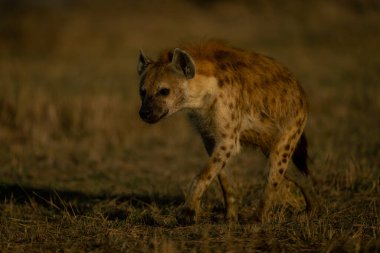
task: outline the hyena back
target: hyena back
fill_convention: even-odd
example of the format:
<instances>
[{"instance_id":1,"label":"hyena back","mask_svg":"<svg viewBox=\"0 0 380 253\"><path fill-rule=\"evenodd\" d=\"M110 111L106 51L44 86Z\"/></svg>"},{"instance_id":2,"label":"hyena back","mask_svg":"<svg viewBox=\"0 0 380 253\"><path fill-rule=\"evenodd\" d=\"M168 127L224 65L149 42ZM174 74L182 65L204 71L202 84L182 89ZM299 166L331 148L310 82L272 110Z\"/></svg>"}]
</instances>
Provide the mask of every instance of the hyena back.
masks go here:
<instances>
[{"instance_id":1,"label":"hyena back","mask_svg":"<svg viewBox=\"0 0 380 253\"><path fill-rule=\"evenodd\" d=\"M268 158L269 175L263 198L260 203L259 217L264 220L272 204L273 197L284 178L294 182L301 190L305 198L308 210L312 210L314 199L311 184L308 178L307 155L307 142L303 132L308 114L308 106L303 89L291 73L272 58L230 47L223 43L212 41L202 43L186 45L173 49L163 51L155 62L147 57L141 51L138 66L138 73L140 77L140 94L142 102L139 114L145 122L154 123L166 116L183 109L187 109L190 118L200 132L209 157L207 165L195 178L192 183L184 205L176 217L180 223L195 223L202 195L216 176L221 184L226 206L226 217L233 222L237 220L234 189L224 170L230 159L239 152L241 145L258 146ZM291 173L286 173L290 159L298 168Z\"/></svg>"}]
</instances>

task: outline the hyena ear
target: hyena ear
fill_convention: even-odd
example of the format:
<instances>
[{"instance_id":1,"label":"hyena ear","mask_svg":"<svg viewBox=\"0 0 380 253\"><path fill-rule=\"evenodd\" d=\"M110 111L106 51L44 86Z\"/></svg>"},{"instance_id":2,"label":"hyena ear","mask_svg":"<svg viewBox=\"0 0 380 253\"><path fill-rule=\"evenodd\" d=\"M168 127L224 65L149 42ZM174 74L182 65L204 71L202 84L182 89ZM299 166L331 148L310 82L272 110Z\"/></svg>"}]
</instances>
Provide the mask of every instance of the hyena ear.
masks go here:
<instances>
[{"instance_id":1,"label":"hyena ear","mask_svg":"<svg viewBox=\"0 0 380 253\"><path fill-rule=\"evenodd\" d=\"M144 55L143 51L142 50L141 48L140 51L139 58L138 62L137 71L140 76L144 71L145 71L148 66L152 61Z\"/></svg>"},{"instance_id":2,"label":"hyena ear","mask_svg":"<svg viewBox=\"0 0 380 253\"><path fill-rule=\"evenodd\" d=\"M189 54L182 50L177 48L175 48L174 51L172 61L173 64L181 69L187 79L192 79L195 75L195 65L193 60Z\"/></svg>"}]
</instances>

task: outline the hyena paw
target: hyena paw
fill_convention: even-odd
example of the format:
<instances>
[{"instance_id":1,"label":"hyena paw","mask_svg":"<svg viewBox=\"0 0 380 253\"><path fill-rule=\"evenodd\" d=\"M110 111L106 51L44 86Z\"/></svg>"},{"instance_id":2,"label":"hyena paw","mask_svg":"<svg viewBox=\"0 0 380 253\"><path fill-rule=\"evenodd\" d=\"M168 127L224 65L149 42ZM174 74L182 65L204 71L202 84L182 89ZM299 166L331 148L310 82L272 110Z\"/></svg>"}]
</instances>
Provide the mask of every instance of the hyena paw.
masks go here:
<instances>
[{"instance_id":1,"label":"hyena paw","mask_svg":"<svg viewBox=\"0 0 380 253\"><path fill-rule=\"evenodd\" d=\"M196 211L186 206L182 206L184 207L181 207L176 216L177 222L182 225L190 225L195 224L196 220Z\"/></svg>"}]
</instances>

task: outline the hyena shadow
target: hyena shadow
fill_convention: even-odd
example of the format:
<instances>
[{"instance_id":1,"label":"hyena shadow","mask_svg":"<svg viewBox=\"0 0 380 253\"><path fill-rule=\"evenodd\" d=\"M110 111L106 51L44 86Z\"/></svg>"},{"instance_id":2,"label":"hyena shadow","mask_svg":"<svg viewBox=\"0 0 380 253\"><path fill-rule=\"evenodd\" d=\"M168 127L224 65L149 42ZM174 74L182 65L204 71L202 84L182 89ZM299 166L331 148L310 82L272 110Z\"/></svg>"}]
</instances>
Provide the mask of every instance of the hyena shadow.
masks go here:
<instances>
[{"instance_id":1,"label":"hyena shadow","mask_svg":"<svg viewBox=\"0 0 380 253\"><path fill-rule=\"evenodd\" d=\"M14 184L0 183L0 200L2 204L11 203L21 205L29 205L47 210L47 216L50 213L56 215L70 215L74 217L87 216L100 216L108 220L114 220L125 221L136 224L157 225L168 225L169 221L160 221L169 211L178 207L184 200L182 194L174 195L166 195L155 193L144 193L122 194L118 195L112 194L93 194L84 192L65 189L56 189L45 187L37 187Z\"/></svg>"}]
</instances>

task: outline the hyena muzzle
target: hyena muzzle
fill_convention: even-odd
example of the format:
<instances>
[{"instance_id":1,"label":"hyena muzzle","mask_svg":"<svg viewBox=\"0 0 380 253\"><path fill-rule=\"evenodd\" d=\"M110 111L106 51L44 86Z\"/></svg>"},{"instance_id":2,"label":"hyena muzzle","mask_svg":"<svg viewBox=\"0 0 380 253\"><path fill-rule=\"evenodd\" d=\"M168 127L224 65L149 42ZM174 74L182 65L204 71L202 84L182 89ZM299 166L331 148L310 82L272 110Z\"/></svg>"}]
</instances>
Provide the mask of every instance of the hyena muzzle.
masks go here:
<instances>
[{"instance_id":1,"label":"hyena muzzle","mask_svg":"<svg viewBox=\"0 0 380 253\"><path fill-rule=\"evenodd\" d=\"M273 197L284 179L291 181L301 189L306 202L308 211L314 210L316 205L313 189L308 175L307 158L307 141L303 131L307 120L308 106L304 92L298 82L288 70L273 59L262 55L237 49L215 41L210 41L202 43L186 45L173 49L163 51L155 62L140 52L138 67L138 73L140 77L140 95L142 103L139 113L141 118L148 123L156 123L161 119L180 110L186 109L192 121L199 131L209 156L208 165L196 176L191 185L185 203L177 214L178 223L188 224L196 221L202 195L214 178L218 178L222 189L226 208L226 218L233 222L237 221L235 190L224 170L230 159L239 152L241 145L258 146L268 158L269 175L258 213L261 220L266 219L268 212L272 205ZM291 169L289 162L294 163L296 169Z\"/></svg>"}]
</instances>

